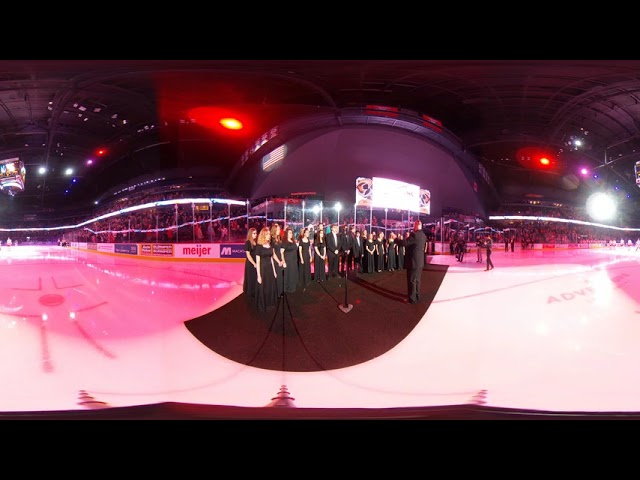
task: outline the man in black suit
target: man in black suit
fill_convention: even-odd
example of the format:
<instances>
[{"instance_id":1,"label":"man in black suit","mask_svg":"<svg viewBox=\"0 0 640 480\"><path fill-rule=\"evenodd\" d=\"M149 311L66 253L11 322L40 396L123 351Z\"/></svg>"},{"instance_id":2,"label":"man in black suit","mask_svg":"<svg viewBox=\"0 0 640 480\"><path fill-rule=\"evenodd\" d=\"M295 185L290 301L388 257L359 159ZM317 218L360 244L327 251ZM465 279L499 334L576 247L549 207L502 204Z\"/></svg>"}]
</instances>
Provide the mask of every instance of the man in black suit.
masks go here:
<instances>
[{"instance_id":1,"label":"man in black suit","mask_svg":"<svg viewBox=\"0 0 640 480\"><path fill-rule=\"evenodd\" d=\"M414 224L414 230L405 241L405 261L407 269L408 302L413 304L418 303L420 296L421 278L422 272L425 262L425 256L427 240L424 232L422 228L422 222L418 219Z\"/></svg>"},{"instance_id":2,"label":"man in black suit","mask_svg":"<svg viewBox=\"0 0 640 480\"><path fill-rule=\"evenodd\" d=\"M352 228L353 235L352 240L352 244L351 255L353 259L353 267L357 273L362 273L362 260L364 252L364 246L360 231L356 231L355 228Z\"/></svg>"},{"instance_id":3,"label":"man in black suit","mask_svg":"<svg viewBox=\"0 0 640 480\"><path fill-rule=\"evenodd\" d=\"M339 254L341 246L341 241L340 236L338 233L338 228L337 224L332 224L330 233L326 234L328 266L328 279L333 278L339 275Z\"/></svg>"},{"instance_id":4,"label":"man in black suit","mask_svg":"<svg viewBox=\"0 0 640 480\"><path fill-rule=\"evenodd\" d=\"M350 264L351 258L352 239L347 225L345 225L342 230L339 236L340 244L340 251L339 270L341 275L344 275L347 269L352 269Z\"/></svg>"}]
</instances>

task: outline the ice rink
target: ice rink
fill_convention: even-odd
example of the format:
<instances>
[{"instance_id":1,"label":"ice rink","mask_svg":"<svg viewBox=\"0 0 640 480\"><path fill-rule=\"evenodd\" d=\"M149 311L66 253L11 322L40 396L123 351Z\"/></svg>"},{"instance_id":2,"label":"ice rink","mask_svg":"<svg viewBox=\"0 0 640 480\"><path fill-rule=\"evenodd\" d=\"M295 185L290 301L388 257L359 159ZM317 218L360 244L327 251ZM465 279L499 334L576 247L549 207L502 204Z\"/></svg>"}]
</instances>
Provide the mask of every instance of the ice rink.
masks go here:
<instances>
[{"instance_id":1,"label":"ice rink","mask_svg":"<svg viewBox=\"0 0 640 480\"><path fill-rule=\"evenodd\" d=\"M79 410L173 402L246 407L265 407L285 384L298 408L384 408L437 406L470 404L545 411L640 412L640 385L635 382L640 373L640 254L634 247L547 251L493 252L494 270L488 271L469 253L462 264L450 255L432 256L431 263L450 265L439 292L416 328L399 345L373 360L345 369L306 373L270 371L232 362L204 346L185 328L185 322L220 307L242 293L244 263L163 261L129 258L55 246L2 246L0 253L0 380L3 386L0 402L1 412Z\"/></svg>"}]
</instances>

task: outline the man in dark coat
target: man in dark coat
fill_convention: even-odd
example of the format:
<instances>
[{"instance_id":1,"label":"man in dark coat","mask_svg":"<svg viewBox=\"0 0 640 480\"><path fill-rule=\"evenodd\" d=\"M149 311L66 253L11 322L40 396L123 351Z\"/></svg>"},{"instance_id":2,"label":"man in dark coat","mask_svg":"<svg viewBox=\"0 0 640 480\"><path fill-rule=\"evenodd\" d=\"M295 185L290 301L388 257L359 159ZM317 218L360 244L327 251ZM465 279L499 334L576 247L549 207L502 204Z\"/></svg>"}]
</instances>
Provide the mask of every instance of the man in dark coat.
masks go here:
<instances>
[{"instance_id":1,"label":"man in dark coat","mask_svg":"<svg viewBox=\"0 0 640 480\"><path fill-rule=\"evenodd\" d=\"M405 241L405 262L407 269L408 302L413 304L418 303L420 296L420 287L422 271L425 263L425 256L427 239L422 227L422 222L418 219L414 224L414 230Z\"/></svg>"},{"instance_id":2,"label":"man in dark coat","mask_svg":"<svg viewBox=\"0 0 640 480\"><path fill-rule=\"evenodd\" d=\"M487 267L485 270L486 271L490 270L494 268L493 263L491 259L492 248L493 244L492 239L490 235L487 235L485 240Z\"/></svg>"},{"instance_id":3,"label":"man in dark coat","mask_svg":"<svg viewBox=\"0 0 640 480\"><path fill-rule=\"evenodd\" d=\"M339 235L340 248L339 251L339 274L344 275L346 270L352 268L350 263L351 257L351 252L353 239L350 233L347 225L345 225Z\"/></svg>"},{"instance_id":4,"label":"man in dark coat","mask_svg":"<svg viewBox=\"0 0 640 480\"><path fill-rule=\"evenodd\" d=\"M364 245L363 240L361 236L360 231L356 231L355 228L352 228L352 245L351 254L353 261L353 266L354 270L358 273L362 273L362 261L364 250ZM349 265L351 266L351 262Z\"/></svg>"},{"instance_id":5,"label":"man in dark coat","mask_svg":"<svg viewBox=\"0 0 640 480\"><path fill-rule=\"evenodd\" d=\"M328 279L339 276L339 256L341 244L341 237L339 236L337 224L332 224L330 233L326 235L328 265Z\"/></svg>"}]
</instances>

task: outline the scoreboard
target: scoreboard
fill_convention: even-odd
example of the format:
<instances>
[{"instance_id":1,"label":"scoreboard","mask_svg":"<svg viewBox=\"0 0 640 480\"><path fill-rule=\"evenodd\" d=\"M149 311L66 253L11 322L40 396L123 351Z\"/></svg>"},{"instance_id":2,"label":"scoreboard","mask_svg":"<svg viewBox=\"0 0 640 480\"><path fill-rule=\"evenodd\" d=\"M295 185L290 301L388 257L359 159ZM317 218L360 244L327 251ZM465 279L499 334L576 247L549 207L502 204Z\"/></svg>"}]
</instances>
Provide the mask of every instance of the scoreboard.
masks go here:
<instances>
[{"instance_id":1,"label":"scoreboard","mask_svg":"<svg viewBox=\"0 0 640 480\"><path fill-rule=\"evenodd\" d=\"M26 176L26 170L22 161L18 157L0 160L0 189L12 196L16 193L24 191Z\"/></svg>"},{"instance_id":2,"label":"scoreboard","mask_svg":"<svg viewBox=\"0 0 640 480\"><path fill-rule=\"evenodd\" d=\"M635 176L636 184L639 188L640 186L640 161L637 161L635 165Z\"/></svg>"}]
</instances>

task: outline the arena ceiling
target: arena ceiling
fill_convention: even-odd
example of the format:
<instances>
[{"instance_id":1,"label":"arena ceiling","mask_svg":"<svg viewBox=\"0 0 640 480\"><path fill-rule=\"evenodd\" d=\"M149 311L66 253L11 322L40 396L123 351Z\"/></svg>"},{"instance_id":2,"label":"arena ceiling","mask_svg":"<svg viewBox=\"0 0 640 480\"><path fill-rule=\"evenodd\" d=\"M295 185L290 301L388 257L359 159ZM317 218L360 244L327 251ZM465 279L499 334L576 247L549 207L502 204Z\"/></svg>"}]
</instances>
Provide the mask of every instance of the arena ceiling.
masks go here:
<instances>
[{"instance_id":1,"label":"arena ceiling","mask_svg":"<svg viewBox=\"0 0 640 480\"><path fill-rule=\"evenodd\" d=\"M341 109L369 105L387 106L436 119L485 165L503 199L524 197L572 200L595 188L610 188L637 206L640 192L635 182L634 165L640 158L640 61L596 60L175 60L13 60L0 62L0 159L21 158L26 168L25 192L0 192L0 211L22 215L89 207L107 191L139 178L153 179L164 172L178 171L219 180L223 185L242 155L260 135L282 122L323 110L340 115ZM242 117L246 128L239 132L224 131L217 125L208 125L199 107ZM552 158L550 166L541 169L535 161L539 151ZM576 172L581 165L591 169L584 178Z\"/></svg>"}]
</instances>

